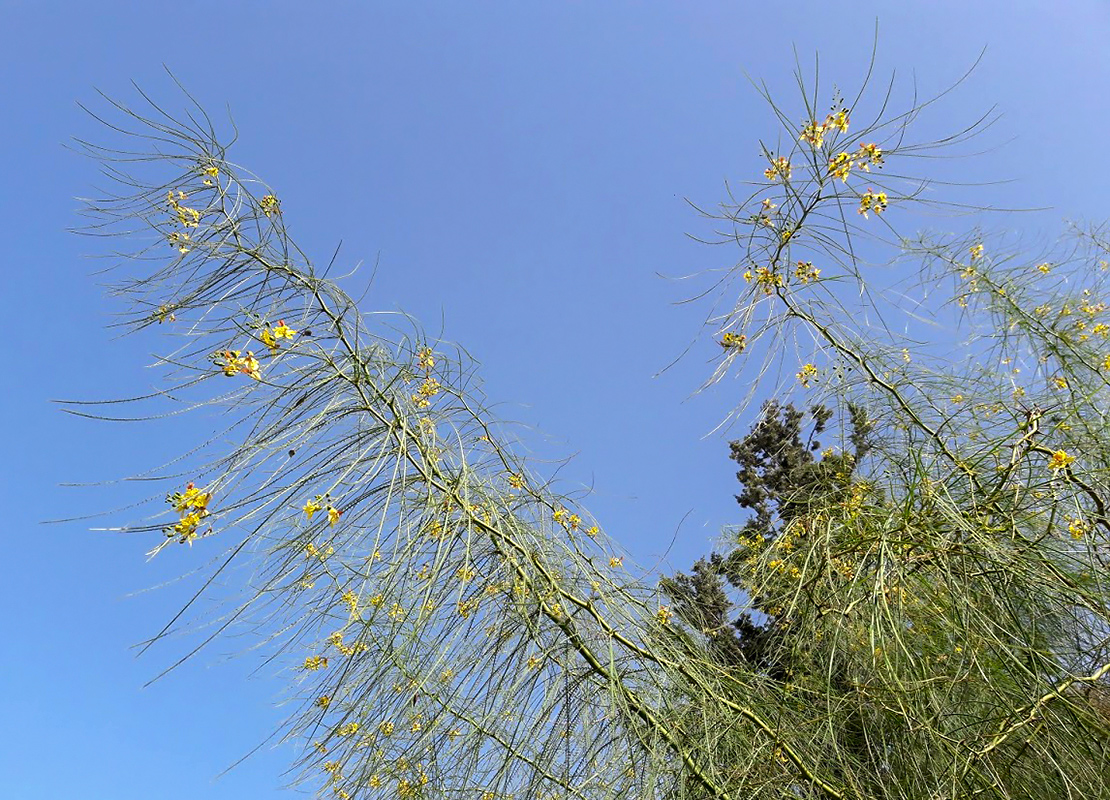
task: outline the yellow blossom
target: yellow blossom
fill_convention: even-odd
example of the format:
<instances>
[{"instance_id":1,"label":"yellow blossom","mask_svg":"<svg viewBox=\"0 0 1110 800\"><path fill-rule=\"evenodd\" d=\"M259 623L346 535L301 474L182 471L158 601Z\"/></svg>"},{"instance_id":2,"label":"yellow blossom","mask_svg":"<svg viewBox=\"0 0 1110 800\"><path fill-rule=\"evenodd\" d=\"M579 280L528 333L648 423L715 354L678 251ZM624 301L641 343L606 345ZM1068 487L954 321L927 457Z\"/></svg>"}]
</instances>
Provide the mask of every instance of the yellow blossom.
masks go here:
<instances>
[{"instance_id":1,"label":"yellow blossom","mask_svg":"<svg viewBox=\"0 0 1110 800\"><path fill-rule=\"evenodd\" d=\"M588 536L592 537L596 537L599 533L599 528L596 524L586 529L585 532Z\"/></svg>"},{"instance_id":2,"label":"yellow blossom","mask_svg":"<svg viewBox=\"0 0 1110 800\"><path fill-rule=\"evenodd\" d=\"M669 606L659 606L659 607L656 613L656 618L661 624L666 625L670 623L673 617L673 612Z\"/></svg>"},{"instance_id":3,"label":"yellow blossom","mask_svg":"<svg viewBox=\"0 0 1110 800\"><path fill-rule=\"evenodd\" d=\"M342 602L348 605L349 608L352 614L357 611L359 603L358 595L353 590L347 590L341 597Z\"/></svg>"},{"instance_id":4,"label":"yellow blossom","mask_svg":"<svg viewBox=\"0 0 1110 800\"><path fill-rule=\"evenodd\" d=\"M314 500L310 500L306 502L302 509L311 523L312 518L315 513L324 507L317 502L319 500L319 496Z\"/></svg>"},{"instance_id":5,"label":"yellow blossom","mask_svg":"<svg viewBox=\"0 0 1110 800\"><path fill-rule=\"evenodd\" d=\"M972 261L977 261L983 257L984 247L982 243L978 243L971 246L969 250Z\"/></svg>"},{"instance_id":6,"label":"yellow blossom","mask_svg":"<svg viewBox=\"0 0 1110 800\"><path fill-rule=\"evenodd\" d=\"M520 489L524 487L524 479L522 475L514 473L509 475L508 482L511 488Z\"/></svg>"},{"instance_id":7,"label":"yellow blossom","mask_svg":"<svg viewBox=\"0 0 1110 800\"><path fill-rule=\"evenodd\" d=\"M1090 532L1092 526L1089 522L1080 517L1075 517L1069 520L1068 530L1073 539L1078 540L1083 538L1086 534Z\"/></svg>"},{"instance_id":8,"label":"yellow blossom","mask_svg":"<svg viewBox=\"0 0 1110 800\"><path fill-rule=\"evenodd\" d=\"M812 262L804 262L799 260L796 264L795 271L795 276L804 284L818 280L821 271L813 266Z\"/></svg>"},{"instance_id":9,"label":"yellow blossom","mask_svg":"<svg viewBox=\"0 0 1110 800\"><path fill-rule=\"evenodd\" d=\"M342 513L341 511L333 507L328 507L327 513L329 525L334 526L339 520Z\"/></svg>"},{"instance_id":10,"label":"yellow blossom","mask_svg":"<svg viewBox=\"0 0 1110 800\"><path fill-rule=\"evenodd\" d=\"M855 162L858 167L864 171L870 171L870 165L882 166L883 162L882 150L873 143L861 143L855 157Z\"/></svg>"},{"instance_id":11,"label":"yellow blossom","mask_svg":"<svg viewBox=\"0 0 1110 800\"><path fill-rule=\"evenodd\" d=\"M609 566L614 568L621 567L623 563L623 557L610 557Z\"/></svg>"},{"instance_id":12,"label":"yellow blossom","mask_svg":"<svg viewBox=\"0 0 1110 800\"><path fill-rule=\"evenodd\" d=\"M840 179L846 183L853 164L853 160L851 154L844 152L840 152L830 159L828 168L830 176Z\"/></svg>"},{"instance_id":13,"label":"yellow blossom","mask_svg":"<svg viewBox=\"0 0 1110 800\"><path fill-rule=\"evenodd\" d=\"M838 109L835 113L830 115L826 120L825 127L830 129L834 128L846 133L849 125L849 111L846 109Z\"/></svg>"},{"instance_id":14,"label":"yellow blossom","mask_svg":"<svg viewBox=\"0 0 1110 800\"><path fill-rule=\"evenodd\" d=\"M825 133L825 126L816 122L811 120L803 126L799 139L809 144L815 149L819 149L822 147Z\"/></svg>"},{"instance_id":15,"label":"yellow blossom","mask_svg":"<svg viewBox=\"0 0 1110 800\"><path fill-rule=\"evenodd\" d=\"M888 200L886 192L875 192L869 187L860 199L860 205L858 211L865 219L868 218L868 212L873 210L876 214L880 214L887 208Z\"/></svg>"},{"instance_id":16,"label":"yellow blossom","mask_svg":"<svg viewBox=\"0 0 1110 800\"><path fill-rule=\"evenodd\" d=\"M533 655L528 658L527 663L527 667L532 670L542 664L542 659L538 657Z\"/></svg>"},{"instance_id":17,"label":"yellow blossom","mask_svg":"<svg viewBox=\"0 0 1110 800\"><path fill-rule=\"evenodd\" d=\"M792 168L788 158L781 156L776 159L772 159L771 165L764 173L768 181L781 181L786 182L791 178Z\"/></svg>"},{"instance_id":18,"label":"yellow blossom","mask_svg":"<svg viewBox=\"0 0 1110 800\"><path fill-rule=\"evenodd\" d=\"M272 194L267 194L260 199L259 205L264 214L268 217L275 213L280 213L280 201Z\"/></svg>"},{"instance_id":19,"label":"yellow blossom","mask_svg":"<svg viewBox=\"0 0 1110 800\"><path fill-rule=\"evenodd\" d=\"M815 365L811 363L806 363L796 375L797 380L805 387L809 388L813 379L814 381L820 372Z\"/></svg>"},{"instance_id":20,"label":"yellow blossom","mask_svg":"<svg viewBox=\"0 0 1110 800\"><path fill-rule=\"evenodd\" d=\"M315 705L323 709L327 709L331 702L331 698L327 695L321 695L315 700Z\"/></svg>"},{"instance_id":21,"label":"yellow blossom","mask_svg":"<svg viewBox=\"0 0 1110 800\"><path fill-rule=\"evenodd\" d=\"M725 332L722 337L719 343L723 348L730 349L735 349L741 352L745 349L747 337L742 334L736 334L732 332Z\"/></svg>"},{"instance_id":22,"label":"yellow blossom","mask_svg":"<svg viewBox=\"0 0 1110 800\"><path fill-rule=\"evenodd\" d=\"M1053 266L1049 262L1045 262L1037 265L1037 269L1044 274L1048 274Z\"/></svg>"},{"instance_id":23,"label":"yellow blossom","mask_svg":"<svg viewBox=\"0 0 1110 800\"><path fill-rule=\"evenodd\" d=\"M1065 469L1075 461L1075 457L1062 450L1057 450L1052 455L1049 460L1048 466L1052 471L1054 475L1060 471Z\"/></svg>"},{"instance_id":24,"label":"yellow blossom","mask_svg":"<svg viewBox=\"0 0 1110 800\"><path fill-rule=\"evenodd\" d=\"M326 668L328 664L328 657L316 655L306 658L303 669L311 671L315 671Z\"/></svg>"},{"instance_id":25,"label":"yellow blossom","mask_svg":"<svg viewBox=\"0 0 1110 800\"><path fill-rule=\"evenodd\" d=\"M764 266L756 267L755 273L756 275L756 285L763 290L764 294L771 295L776 287L780 287L784 285L783 277L772 269Z\"/></svg>"}]
</instances>

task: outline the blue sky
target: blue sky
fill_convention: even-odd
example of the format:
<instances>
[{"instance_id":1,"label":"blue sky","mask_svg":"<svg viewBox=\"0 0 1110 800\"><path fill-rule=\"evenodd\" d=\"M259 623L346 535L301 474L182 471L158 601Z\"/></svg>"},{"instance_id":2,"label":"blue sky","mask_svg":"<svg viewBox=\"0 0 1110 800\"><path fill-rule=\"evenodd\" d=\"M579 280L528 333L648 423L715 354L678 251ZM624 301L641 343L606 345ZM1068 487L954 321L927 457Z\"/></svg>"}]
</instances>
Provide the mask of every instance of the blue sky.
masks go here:
<instances>
[{"instance_id":1,"label":"blue sky","mask_svg":"<svg viewBox=\"0 0 1110 800\"><path fill-rule=\"evenodd\" d=\"M171 96L163 63L214 113L230 106L242 135L233 156L279 189L293 237L321 262L343 240L342 264L379 261L367 310L406 310L473 353L502 417L531 424L553 453L578 455L561 473L566 487L593 486L590 508L645 567L682 568L706 551L722 525L738 520L726 435L704 437L747 389L729 380L687 401L712 368L713 345L704 341L663 377L653 377L696 337L704 307L674 306L688 290L661 277L729 265L736 253L689 240L710 230L685 201L711 205L724 197L724 184L761 172L757 140L777 135L769 113L744 74L760 79L800 118L792 77L795 46L807 70L819 50L824 86L853 90L862 77L879 17L878 74L928 94L949 85L987 48L972 79L920 122L922 138L949 132L996 105L1004 115L967 178L1014 182L981 190L980 202L1047 209L1006 223L1051 234L1065 218L1105 219L1109 152L1098 144L1109 127L1106 4L1072 0L1064 13L1035 2L791 4L703 3L121 3L0 2L0 102L7 113L0 255L9 347L0 402L7 425L2 491L10 563L3 591L6 690L0 697L8 734L0 759L5 797L208 798L292 796L280 789L290 750L268 748L217 781L214 776L263 740L282 715L271 703L283 684L250 657L226 659L242 642L221 644L147 690L140 687L181 652L172 645L135 660L129 647L157 631L182 599L178 585L140 593L189 566L175 550L147 565L148 540L88 532L98 522L43 526L41 520L87 513L140 497L133 484L81 490L59 484L121 477L152 465L195 431L188 422L112 426L64 416L49 399L121 397L146 390L156 340L115 339L105 326L116 307L100 291L87 241L66 232L96 177L92 165L62 147L72 136L102 137L75 103L97 104L96 88L130 100L132 79L157 98Z\"/></svg>"}]
</instances>

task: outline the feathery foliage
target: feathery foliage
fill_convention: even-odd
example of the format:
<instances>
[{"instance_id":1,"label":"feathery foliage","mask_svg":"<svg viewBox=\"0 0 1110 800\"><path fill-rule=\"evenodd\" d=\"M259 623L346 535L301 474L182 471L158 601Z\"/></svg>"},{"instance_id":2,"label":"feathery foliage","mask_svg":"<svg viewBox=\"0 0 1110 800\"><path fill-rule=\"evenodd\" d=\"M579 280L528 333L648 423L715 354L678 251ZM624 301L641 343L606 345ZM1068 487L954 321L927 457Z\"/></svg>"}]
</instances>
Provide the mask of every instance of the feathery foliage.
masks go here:
<instances>
[{"instance_id":1,"label":"feathery foliage","mask_svg":"<svg viewBox=\"0 0 1110 800\"><path fill-rule=\"evenodd\" d=\"M977 233L903 241L889 223L930 198L926 181L894 171L939 147L960 145L980 124L942 142L912 143L909 124L931 101L888 116L889 89L865 125L863 95L818 114L817 91L803 89L804 113L777 111L791 148L767 154L765 180L711 214L743 255L718 284L709 324L722 345L720 370L786 394L803 391L822 423L840 419L840 448L816 462L790 465L776 485L742 477L756 521L731 537L728 576L771 622L761 658L720 656L720 633L624 569L619 549L575 498L559 495L484 406L472 364L461 349L428 338L414 319L365 313L289 236L281 195L230 159L228 147L199 106L175 117L150 101L142 112L111 101L117 146L84 145L116 187L88 204L91 233L124 237L121 324L134 332L169 324L182 344L161 358L168 387L136 403L222 409L227 427L159 471L169 493L161 513L124 529L149 532L166 558L209 558L195 601L160 634L212 615L204 597L220 593L243 564L242 593L196 647L236 626L249 626L278 663L297 668L287 737L300 743L303 779L329 797L539 797L904 798L1109 796L1108 722L1096 707L1107 673L1107 381L1110 371L1105 272L1092 268L1108 251L1098 228L1040 266ZM939 331L938 344L896 333L907 311ZM712 599L718 624L733 606L723 594ZM894 250L886 272L869 259ZM955 341L969 362L951 363Z\"/></svg>"}]
</instances>

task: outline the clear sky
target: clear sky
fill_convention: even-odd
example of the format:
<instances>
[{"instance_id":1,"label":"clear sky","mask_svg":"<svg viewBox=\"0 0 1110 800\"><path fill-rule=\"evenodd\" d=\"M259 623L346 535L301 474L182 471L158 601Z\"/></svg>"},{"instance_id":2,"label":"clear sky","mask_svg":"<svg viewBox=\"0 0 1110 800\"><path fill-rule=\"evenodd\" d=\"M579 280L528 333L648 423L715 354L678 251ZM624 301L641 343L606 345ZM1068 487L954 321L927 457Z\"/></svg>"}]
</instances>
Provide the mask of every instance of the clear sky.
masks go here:
<instances>
[{"instance_id":1,"label":"clear sky","mask_svg":"<svg viewBox=\"0 0 1110 800\"><path fill-rule=\"evenodd\" d=\"M948 133L997 105L1004 115L988 142L998 144L967 173L972 179L1013 180L976 198L1001 205L1049 208L1010 222L1052 233L1065 218L1105 219L1107 151L1110 10L1096 0L884 3L610 2L521 3L55 2L0 2L0 105L5 111L0 261L9 353L0 376L5 427L2 492L9 566L3 581L0 795L12 798L228 798L293 796L280 788L291 750L268 748L217 781L215 775L261 742L282 713L270 705L282 683L251 657L225 659L248 642L224 642L146 690L140 687L181 653L172 643L135 660L129 647L157 631L183 597L175 585L131 596L197 563L204 554L174 549L145 564L150 541L87 531L91 523L42 526L42 520L90 512L141 496L134 484L77 490L59 484L121 477L152 465L195 432L188 422L112 426L64 416L49 399L136 395L149 387L154 338L115 340L105 326L115 308L100 291L85 241L66 232L96 177L92 165L62 147L72 136L102 137L75 103L97 104L96 89L131 100L131 79L158 98L171 95L163 63L213 112L230 106L242 136L232 156L277 187L293 237L323 262L342 238L342 263L380 262L366 310L407 310L475 355L501 417L534 425L556 453L578 455L561 473L565 487L593 486L590 508L646 569L686 568L737 515L727 434L705 437L747 388L728 381L684 403L712 367L713 346L704 341L670 373L653 377L697 335L703 307L675 307L688 290L661 277L729 265L736 252L697 244L685 236L710 230L685 201L711 205L724 197L724 185L759 173L758 138L777 135L771 117L744 74L763 80L799 118L792 46L808 71L819 50L824 84L854 91L866 67L876 16L880 24L878 74L928 94L950 84L987 48L976 74L922 122L923 136Z\"/></svg>"}]
</instances>

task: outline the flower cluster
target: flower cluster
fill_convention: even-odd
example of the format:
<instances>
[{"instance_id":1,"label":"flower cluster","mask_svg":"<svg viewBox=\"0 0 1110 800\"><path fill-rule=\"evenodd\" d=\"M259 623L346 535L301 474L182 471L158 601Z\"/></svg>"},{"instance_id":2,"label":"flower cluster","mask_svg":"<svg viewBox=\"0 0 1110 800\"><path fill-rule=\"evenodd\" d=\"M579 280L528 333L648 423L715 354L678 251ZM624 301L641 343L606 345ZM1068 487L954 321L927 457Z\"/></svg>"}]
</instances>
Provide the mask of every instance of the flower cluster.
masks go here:
<instances>
[{"instance_id":1,"label":"flower cluster","mask_svg":"<svg viewBox=\"0 0 1110 800\"><path fill-rule=\"evenodd\" d=\"M1057 450L1051 456L1049 460L1048 465L1054 476L1061 471L1069 467L1075 461L1075 457L1063 450Z\"/></svg>"},{"instance_id":2,"label":"flower cluster","mask_svg":"<svg viewBox=\"0 0 1110 800\"><path fill-rule=\"evenodd\" d=\"M213 354L212 359L216 366L222 369L226 376L233 377L238 374L244 374L256 380L261 379L259 362L252 352L248 351L246 355L242 355L240 350L225 350Z\"/></svg>"},{"instance_id":3,"label":"flower cluster","mask_svg":"<svg viewBox=\"0 0 1110 800\"><path fill-rule=\"evenodd\" d=\"M270 327L264 327L259 337L260 341L268 347L272 352L276 352L280 347L280 340L285 339L292 340L298 331L289 328L282 319L276 326Z\"/></svg>"},{"instance_id":4,"label":"flower cluster","mask_svg":"<svg viewBox=\"0 0 1110 800\"><path fill-rule=\"evenodd\" d=\"M725 332L722 337L719 343L724 349L734 349L741 352L745 349L747 343L747 339L746 335L729 332Z\"/></svg>"},{"instance_id":5,"label":"flower cluster","mask_svg":"<svg viewBox=\"0 0 1110 800\"><path fill-rule=\"evenodd\" d=\"M328 657L316 655L318 656L307 657L304 663L303 668L308 671L315 671L326 668L328 664Z\"/></svg>"},{"instance_id":6,"label":"flower cluster","mask_svg":"<svg viewBox=\"0 0 1110 800\"><path fill-rule=\"evenodd\" d=\"M441 390L441 385L435 378L428 376L424 380L418 389L416 393L412 394L411 398L418 408L425 408L429 406L431 402L431 398L437 395Z\"/></svg>"},{"instance_id":7,"label":"flower cluster","mask_svg":"<svg viewBox=\"0 0 1110 800\"><path fill-rule=\"evenodd\" d=\"M178 513L180 517L178 522L163 529L167 538L177 538L180 543L189 543L197 537L197 530L202 519L209 515L208 506L212 493L202 491L196 488L193 483L189 483L184 492L177 492L167 495L166 501Z\"/></svg>"},{"instance_id":8,"label":"flower cluster","mask_svg":"<svg viewBox=\"0 0 1110 800\"><path fill-rule=\"evenodd\" d=\"M181 201L187 200L188 196L185 192L178 191L176 193L171 190L167 195L167 202L172 212L176 222L185 228L194 228L198 227L201 214L197 209L192 208L182 205Z\"/></svg>"},{"instance_id":9,"label":"flower cluster","mask_svg":"<svg viewBox=\"0 0 1110 800\"><path fill-rule=\"evenodd\" d=\"M1091 531L1092 527L1090 522L1080 517L1075 517L1069 520L1068 529L1069 533L1073 539L1080 540Z\"/></svg>"},{"instance_id":10,"label":"flower cluster","mask_svg":"<svg viewBox=\"0 0 1110 800\"><path fill-rule=\"evenodd\" d=\"M190 251L190 234L186 231L171 231L167 237L168 242L171 246L176 248L180 254L184 255Z\"/></svg>"},{"instance_id":11,"label":"flower cluster","mask_svg":"<svg viewBox=\"0 0 1110 800\"><path fill-rule=\"evenodd\" d=\"M780 181L785 182L790 180L792 173L792 167L788 159L783 156L771 160L771 166L763 172L768 181Z\"/></svg>"},{"instance_id":12,"label":"flower cluster","mask_svg":"<svg viewBox=\"0 0 1110 800\"><path fill-rule=\"evenodd\" d=\"M746 271L743 275L745 281L750 282L754 279L758 287L767 295L771 295L776 287L780 287L784 285L783 277L771 268L760 266L755 269L754 274L750 271Z\"/></svg>"},{"instance_id":13,"label":"flower cluster","mask_svg":"<svg viewBox=\"0 0 1110 800\"><path fill-rule=\"evenodd\" d=\"M217 166L210 166L202 170L202 174L204 176L203 184L208 187L214 186L214 181L218 178L219 170Z\"/></svg>"},{"instance_id":14,"label":"flower cluster","mask_svg":"<svg viewBox=\"0 0 1110 800\"><path fill-rule=\"evenodd\" d=\"M796 264L795 271L795 277L804 284L807 284L818 279L820 275L820 270L814 267L812 262L804 262L799 260Z\"/></svg>"},{"instance_id":15,"label":"flower cluster","mask_svg":"<svg viewBox=\"0 0 1110 800\"><path fill-rule=\"evenodd\" d=\"M798 381L806 388L810 388L812 381L816 380L819 373L817 367L811 363L805 363L796 375Z\"/></svg>"},{"instance_id":16,"label":"flower cluster","mask_svg":"<svg viewBox=\"0 0 1110 800\"><path fill-rule=\"evenodd\" d=\"M280 201L272 194L266 194L259 202L260 207L264 214L269 217L276 213L281 214Z\"/></svg>"},{"instance_id":17,"label":"flower cluster","mask_svg":"<svg viewBox=\"0 0 1110 800\"><path fill-rule=\"evenodd\" d=\"M868 212L873 210L876 214L880 214L887 208L888 202L887 194L884 192L875 192L869 187L860 199L860 205L858 211L864 218L868 218Z\"/></svg>"},{"instance_id":18,"label":"flower cluster","mask_svg":"<svg viewBox=\"0 0 1110 800\"><path fill-rule=\"evenodd\" d=\"M849 110L841 108L828 115L823 123L818 123L814 120L810 120L803 127L799 140L808 143L815 149L819 149L823 146L824 138L829 132L837 130L847 132L849 125Z\"/></svg>"},{"instance_id":19,"label":"flower cluster","mask_svg":"<svg viewBox=\"0 0 1110 800\"><path fill-rule=\"evenodd\" d=\"M874 143L861 143L855 152L841 151L829 159L828 174L832 177L846 182L853 168L869 173L872 165L881 167L884 161L883 151Z\"/></svg>"},{"instance_id":20,"label":"flower cluster","mask_svg":"<svg viewBox=\"0 0 1110 800\"><path fill-rule=\"evenodd\" d=\"M332 505L328 494L323 495L317 495L311 500L307 501L302 508L309 522L311 522L314 515L318 511L326 509L330 526L334 526L340 519L342 512Z\"/></svg>"}]
</instances>

